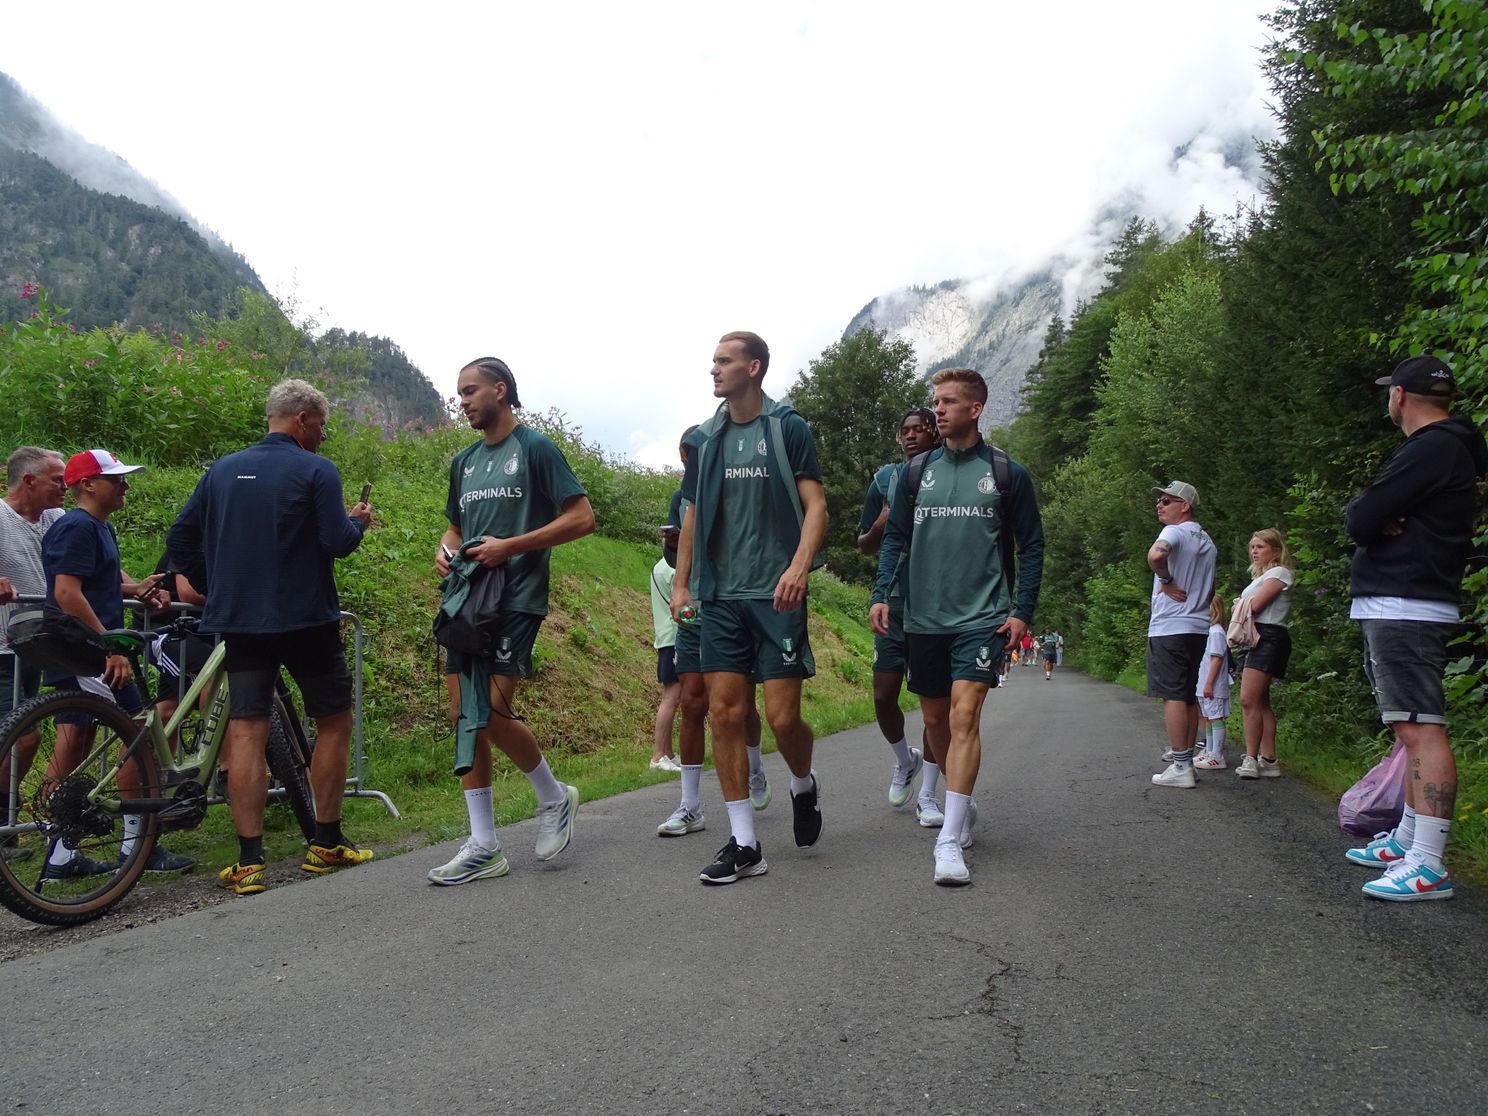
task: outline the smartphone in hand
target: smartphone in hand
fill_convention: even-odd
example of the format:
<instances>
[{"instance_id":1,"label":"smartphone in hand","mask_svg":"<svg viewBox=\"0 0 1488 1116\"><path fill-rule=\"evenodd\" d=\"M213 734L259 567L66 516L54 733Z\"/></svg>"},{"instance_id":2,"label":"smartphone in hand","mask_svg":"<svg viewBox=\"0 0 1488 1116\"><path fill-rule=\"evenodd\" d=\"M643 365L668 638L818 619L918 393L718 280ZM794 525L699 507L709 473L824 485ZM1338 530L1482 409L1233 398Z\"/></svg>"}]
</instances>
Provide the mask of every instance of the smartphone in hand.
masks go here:
<instances>
[{"instance_id":1,"label":"smartphone in hand","mask_svg":"<svg viewBox=\"0 0 1488 1116\"><path fill-rule=\"evenodd\" d=\"M371 483L364 483L361 490L360 501L362 503L368 503L372 487Z\"/></svg>"}]
</instances>

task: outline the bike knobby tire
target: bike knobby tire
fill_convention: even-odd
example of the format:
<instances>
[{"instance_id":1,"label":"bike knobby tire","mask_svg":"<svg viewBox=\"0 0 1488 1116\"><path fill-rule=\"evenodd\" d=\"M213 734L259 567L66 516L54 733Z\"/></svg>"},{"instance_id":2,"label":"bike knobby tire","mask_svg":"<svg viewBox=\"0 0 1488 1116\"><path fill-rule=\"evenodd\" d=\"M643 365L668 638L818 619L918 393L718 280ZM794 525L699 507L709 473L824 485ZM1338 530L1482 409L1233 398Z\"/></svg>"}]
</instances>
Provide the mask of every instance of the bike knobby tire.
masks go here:
<instances>
[{"instance_id":1,"label":"bike knobby tire","mask_svg":"<svg viewBox=\"0 0 1488 1116\"><path fill-rule=\"evenodd\" d=\"M305 838L314 839L316 819L312 788L309 780L310 750L298 718L286 706L282 697L276 694L273 703L266 749L266 757L269 771L284 790L285 797Z\"/></svg>"},{"instance_id":2,"label":"bike knobby tire","mask_svg":"<svg viewBox=\"0 0 1488 1116\"><path fill-rule=\"evenodd\" d=\"M143 873L160 831L156 814L142 814L143 827L128 856L121 855L124 819L117 813L94 812L78 827L88 790L114 766L140 729L119 706L104 698L78 691L58 690L22 702L0 725L0 904L29 921L56 926L76 925L98 918L127 895ZM154 754L147 742L136 752L136 761L119 774L122 781L133 770L137 787L127 792L127 797L155 798L159 796L159 778ZM59 845L60 830L70 824L80 861L60 877L45 878L46 867ZM18 787L14 797L14 822L9 808L13 772ZM102 751L85 769L80 759L98 752ZM126 796L118 787L109 787L108 797Z\"/></svg>"}]
</instances>

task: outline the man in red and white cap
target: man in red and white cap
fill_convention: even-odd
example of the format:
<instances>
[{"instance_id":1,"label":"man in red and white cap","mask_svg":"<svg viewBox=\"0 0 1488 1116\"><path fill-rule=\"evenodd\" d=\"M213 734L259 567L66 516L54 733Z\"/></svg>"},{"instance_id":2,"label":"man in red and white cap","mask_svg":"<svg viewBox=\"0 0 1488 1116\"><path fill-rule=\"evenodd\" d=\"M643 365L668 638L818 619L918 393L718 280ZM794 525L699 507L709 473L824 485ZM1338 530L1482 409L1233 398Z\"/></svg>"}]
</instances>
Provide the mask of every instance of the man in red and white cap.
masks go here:
<instances>
[{"instance_id":1,"label":"man in red and white cap","mask_svg":"<svg viewBox=\"0 0 1488 1116\"><path fill-rule=\"evenodd\" d=\"M165 594L156 588L157 576L136 581L122 571L114 527L107 520L124 505L129 475L143 470L143 466L125 464L109 451L95 449L73 455L64 467L63 479L76 505L54 523L41 542L47 603L65 611L96 632L124 627L124 595L132 596L158 608L166 603ZM122 654L111 654L99 679L120 706L133 715L143 709L144 700L134 681L130 661ZM52 849L42 878L77 878L112 871L112 865L100 864L58 842ZM65 771L83 759L94 725L69 724L56 743L56 762ZM181 872L193 867L193 859L171 853L157 844L145 869L154 872ZM126 814L119 858L127 858L143 827L143 817ZM51 676L46 680L57 687L88 688L87 680ZM121 772L121 787L128 777Z\"/></svg>"}]
</instances>

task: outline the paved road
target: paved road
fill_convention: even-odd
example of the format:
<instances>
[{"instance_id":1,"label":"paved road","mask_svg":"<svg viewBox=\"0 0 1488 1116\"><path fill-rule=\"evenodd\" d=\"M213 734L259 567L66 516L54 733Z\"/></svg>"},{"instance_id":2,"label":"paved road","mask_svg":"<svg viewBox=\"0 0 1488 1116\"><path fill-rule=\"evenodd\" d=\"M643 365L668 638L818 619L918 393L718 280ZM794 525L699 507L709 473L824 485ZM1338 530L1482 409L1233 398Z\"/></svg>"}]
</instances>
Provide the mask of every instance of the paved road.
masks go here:
<instances>
[{"instance_id":1,"label":"paved road","mask_svg":"<svg viewBox=\"0 0 1488 1116\"><path fill-rule=\"evenodd\" d=\"M425 886L421 874L452 845L85 942L0 966L5 1003L0 1088L5 1110L26 1113L591 1113L1483 1113L1487 1108L1488 902L1475 890L1446 903L1399 907L1359 898L1366 871L1345 865L1329 804L1286 779L1241 783L1228 771L1187 792L1150 787L1162 725L1156 705L1069 672L1048 683L1032 669L988 701L973 887L942 890L931 885L930 835L885 805L886 750L872 727L832 736L819 747L826 829L817 850L793 849L781 762L768 758L780 797L760 821L770 874L726 888L703 888L695 874L728 835L715 781L705 778L706 833L665 841L649 835L673 805L674 783L583 806L576 846L548 866L533 860L531 822L503 831L514 871L507 878L446 890Z\"/></svg>"}]
</instances>

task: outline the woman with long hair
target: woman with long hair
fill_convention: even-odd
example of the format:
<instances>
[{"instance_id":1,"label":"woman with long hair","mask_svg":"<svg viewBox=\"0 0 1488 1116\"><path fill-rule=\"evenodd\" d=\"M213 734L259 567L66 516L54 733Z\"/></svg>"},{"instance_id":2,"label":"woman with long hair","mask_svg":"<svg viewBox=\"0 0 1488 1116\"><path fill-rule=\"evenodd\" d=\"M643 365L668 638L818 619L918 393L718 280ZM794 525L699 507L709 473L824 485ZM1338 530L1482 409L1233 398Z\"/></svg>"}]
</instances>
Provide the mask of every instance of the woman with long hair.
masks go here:
<instances>
[{"instance_id":1,"label":"woman with long hair","mask_svg":"<svg viewBox=\"0 0 1488 1116\"><path fill-rule=\"evenodd\" d=\"M1249 543L1251 581L1240 596L1249 602L1260 641L1247 654L1241 678L1241 698L1246 755L1236 772L1240 778L1278 777L1281 773L1276 757L1276 716L1269 696L1273 680L1284 679L1292 645L1286 624L1290 608L1290 593L1294 580L1292 561L1283 533L1278 528L1265 528L1254 533Z\"/></svg>"}]
</instances>

